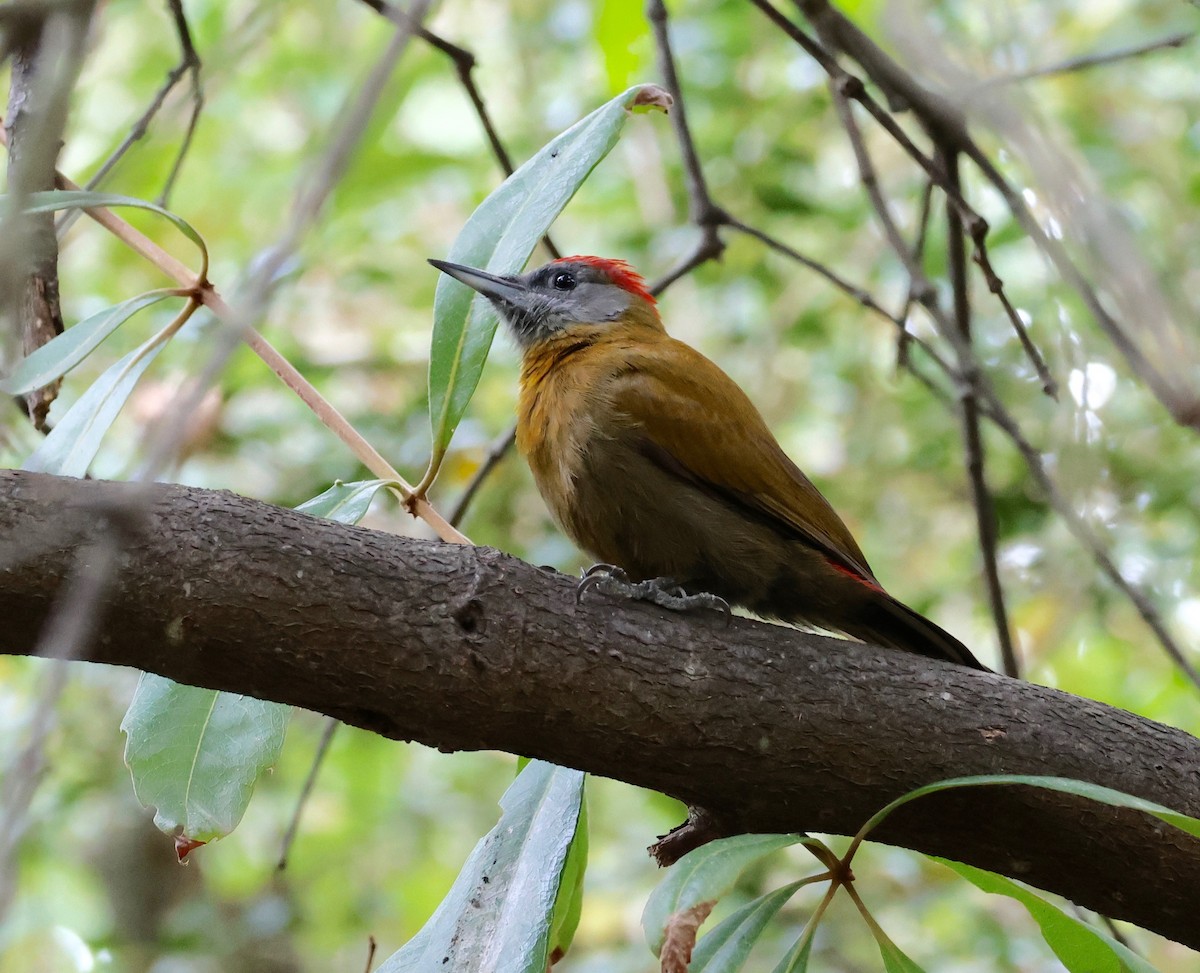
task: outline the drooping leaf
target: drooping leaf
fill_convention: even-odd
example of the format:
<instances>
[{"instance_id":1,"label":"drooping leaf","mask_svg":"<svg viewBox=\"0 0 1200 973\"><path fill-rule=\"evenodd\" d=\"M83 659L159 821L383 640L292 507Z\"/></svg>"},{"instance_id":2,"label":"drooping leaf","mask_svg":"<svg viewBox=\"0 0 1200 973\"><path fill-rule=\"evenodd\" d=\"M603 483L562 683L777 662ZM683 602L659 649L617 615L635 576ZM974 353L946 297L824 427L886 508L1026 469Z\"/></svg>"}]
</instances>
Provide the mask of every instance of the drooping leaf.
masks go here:
<instances>
[{"instance_id":1,"label":"drooping leaf","mask_svg":"<svg viewBox=\"0 0 1200 973\"><path fill-rule=\"evenodd\" d=\"M152 202L118 194L81 190L52 190L28 194L24 202L23 211L31 214L55 212L70 209L80 209L125 207L142 209L164 217L199 248L203 264L198 275L202 280L207 274L208 264L208 251L203 237L185 220L176 214ZM0 207L6 207L10 201L9 196L0 196Z\"/></svg>"},{"instance_id":2,"label":"drooping leaf","mask_svg":"<svg viewBox=\"0 0 1200 973\"><path fill-rule=\"evenodd\" d=\"M10 395L21 395L42 387L74 368L122 324L139 311L173 295L168 291L153 291L132 298L96 313L68 328L62 333L24 358L7 378L0 382L0 391Z\"/></svg>"},{"instance_id":3,"label":"drooping leaf","mask_svg":"<svg viewBox=\"0 0 1200 973\"><path fill-rule=\"evenodd\" d=\"M1159 973L1154 966L1115 939L1065 911L1028 888L1002 876L960 863L942 859L935 859L986 892L1008 896L1023 904L1038 924L1046 942L1070 973Z\"/></svg>"},{"instance_id":4,"label":"drooping leaf","mask_svg":"<svg viewBox=\"0 0 1200 973\"><path fill-rule=\"evenodd\" d=\"M140 377L165 344L152 340L113 364L92 384L60 420L23 465L26 470L83 478L99 449L102 439L123 407Z\"/></svg>"},{"instance_id":5,"label":"drooping leaf","mask_svg":"<svg viewBox=\"0 0 1200 973\"><path fill-rule=\"evenodd\" d=\"M184 835L193 842L208 842L232 832L244 814L258 777L278 760L291 707L233 694L180 685L157 675L144 672L120 728L127 734L125 759L131 771L136 795L143 805L155 808L155 825L168 834Z\"/></svg>"},{"instance_id":6,"label":"drooping leaf","mask_svg":"<svg viewBox=\"0 0 1200 973\"><path fill-rule=\"evenodd\" d=\"M1066 778L1030 775L980 775L945 780L917 788L898 798L876 813L860 830L857 837L861 839L877 826L892 812L903 805L927 795L955 788L984 786L1025 785L1070 794L1113 806L1143 811L1196 837L1200 837L1200 820L1165 807L1156 803L1103 786Z\"/></svg>"},{"instance_id":7,"label":"drooping leaf","mask_svg":"<svg viewBox=\"0 0 1200 973\"><path fill-rule=\"evenodd\" d=\"M336 521L347 524L357 524L366 513L377 491L387 485L388 481L379 479L345 483L337 480L328 490L299 505L295 509L313 516Z\"/></svg>"},{"instance_id":8,"label":"drooping leaf","mask_svg":"<svg viewBox=\"0 0 1200 973\"><path fill-rule=\"evenodd\" d=\"M769 922L792 896L805 882L800 880L766 893L727 917L702 938L694 950L689 973L736 973L742 969L751 951Z\"/></svg>"},{"instance_id":9,"label":"drooping leaf","mask_svg":"<svg viewBox=\"0 0 1200 973\"><path fill-rule=\"evenodd\" d=\"M462 973L545 973L550 949L552 919L570 847L576 834L582 799L583 773L532 760L500 799L503 812L496 826L477 844L439 908L416 936L383 964L377 973L430 973L447 969Z\"/></svg>"},{"instance_id":10,"label":"drooping leaf","mask_svg":"<svg viewBox=\"0 0 1200 973\"><path fill-rule=\"evenodd\" d=\"M547 144L482 202L462 228L446 259L500 274L519 272L536 244L591 171L611 151L630 112L640 107L668 107L670 96L654 85L635 86L590 114ZM433 447L432 468L436 468L476 388L495 333L497 318L486 300L473 301L474 290L443 274L435 293L429 376L429 394Z\"/></svg>"},{"instance_id":11,"label":"drooping leaf","mask_svg":"<svg viewBox=\"0 0 1200 973\"><path fill-rule=\"evenodd\" d=\"M690 852L673 865L667 877L652 893L643 912L642 921L643 932L653 952L659 955L670 916L702 903L717 900L731 888L740 873L751 864L780 849L801 842L805 836L796 834L742 835L716 840Z\"/></svg>"}]
</instances>

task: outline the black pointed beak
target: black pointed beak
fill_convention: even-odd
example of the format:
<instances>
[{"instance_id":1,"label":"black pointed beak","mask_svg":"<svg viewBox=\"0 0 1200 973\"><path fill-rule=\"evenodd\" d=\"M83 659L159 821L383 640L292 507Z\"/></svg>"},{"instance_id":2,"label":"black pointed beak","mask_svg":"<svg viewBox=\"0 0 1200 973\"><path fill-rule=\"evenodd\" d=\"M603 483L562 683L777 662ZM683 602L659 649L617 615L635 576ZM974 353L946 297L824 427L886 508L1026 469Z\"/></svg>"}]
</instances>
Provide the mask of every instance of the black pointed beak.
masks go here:
<instances>
[{"instance_id":1,"label":"black pointed beak","mask_svg":"<svg viewBox=\"0 0 1200 973\"><path fill-rule=\"evenodd\" d=\"M511 277L504 277L471 267L437 259L429 258L428 262L437 269L472 288L489 299L507 306L520 308L524 307L529 292L527 286L521 280Z\"/></svg>"}]
</instances>

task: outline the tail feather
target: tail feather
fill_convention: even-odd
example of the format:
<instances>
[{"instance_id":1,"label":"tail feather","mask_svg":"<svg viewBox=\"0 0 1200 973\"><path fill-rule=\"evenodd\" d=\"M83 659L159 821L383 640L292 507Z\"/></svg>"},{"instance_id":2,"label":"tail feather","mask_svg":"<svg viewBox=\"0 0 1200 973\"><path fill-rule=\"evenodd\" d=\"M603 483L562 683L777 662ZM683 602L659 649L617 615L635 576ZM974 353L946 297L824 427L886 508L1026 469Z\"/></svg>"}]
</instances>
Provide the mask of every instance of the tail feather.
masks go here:
<instances>
[{"instance_id":1,"label":"tail feather","mask_svg":"<svg viewBox=\"0 0 1200 973\"><path fill-rule=\"evenodd\" d=\"M993 671L980 662L964 644L937 625L897 600L886 595L873 601L870 611L866 612L860 630L850 633L867 641L933 658L941 659L986 672Z\"/></svg>"}]
</instances>

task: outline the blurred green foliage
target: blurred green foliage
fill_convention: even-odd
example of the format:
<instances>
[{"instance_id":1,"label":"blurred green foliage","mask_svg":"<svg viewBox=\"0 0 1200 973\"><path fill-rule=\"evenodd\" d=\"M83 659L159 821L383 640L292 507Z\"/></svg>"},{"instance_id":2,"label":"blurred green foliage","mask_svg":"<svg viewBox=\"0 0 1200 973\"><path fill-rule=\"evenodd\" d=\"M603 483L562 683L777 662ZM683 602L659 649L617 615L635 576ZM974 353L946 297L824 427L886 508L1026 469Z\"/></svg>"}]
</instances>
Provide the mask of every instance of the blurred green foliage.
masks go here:
<instances>
[{"instance_id":1,"label":"blurred green foliage","mask_svg":"<svg viewBox=\"0 0 1200 973\"><path fill-rule=\"evenodd\" d=\"M383 957L412 935L435 909L476 840L492 826L516 759L498 754L445 754L339 729L284 873L274 871L281 839L321 732L317 717L297 715L276 772L264 781L240 828L181 868L132 795L117 727L136 680L132 672L74 670L23 841L16 904L0 937L0 972L112 969L169 971L362 969L372 934ZM820 279L747 237L727 232L727 253L671 286L660 303L669 330L707 352L748 389L786 446L848 519L883 583L995 661L956 417L918 382L895 369L895 331ZM406 53L358 154L274 297L263 331L404 474L418 477L429 456L425 380L435 273L424 258L442 256L475 206L502 178L449 59L419 42ZM968 192L991 223L994 263L1064 390L1058 404L1043 397L1000 309L976 280L976 341L990 376L1073 500L1108 541L1124 574L1145 587L1189 648L1200 638L1198 454L1194 432L1176 427L989 193L968 174ZM295 193L391 28L363 3L295 5L274 0L196 0L185 5L204 66L205 110L169 206L198 228L212 249L212 280L233 298L244 274L278 237ZM672 32L694 135L714 199L732 213L836 269L895 309L907 283L876 228L819 70L742 0L670 4ZM1199 78L1194 45L1021 84L1024 110L1093 172L1100 193L1117 208L1181 321L1195 321L1200 278ZM1029 677L1198 732L1196 692L1170 665L1140 620L1046 507L1009 443L985 429L1001 534L1001 571ZM642 4L604 0L446 0L430 26L477 55L476 79L517 162L630 82L659 80ZM249 351L235 354L174 478L292 506L365 472ZM923 7L859 2L845 9L884 45L896 26L945 46L978 77L1002 75L1152 38L1189 26L1186 6L1159 0L1082 5L1050 0L964 5L936 1ZM870 846L855 863L864 897L897 944L928 970L1052 970L1056 964L1028 915L909 853ZM638 116L552 230L562 250L625 257L654 279L687 255L694 241L678 150L668 124ZM675 802L621 784L589 784L592 837L583 914L566 973L651 969L637 918L659 876L642 849L681 817ZM100 8L63 150L61 169L82 183L124 136L176 60L178 45L159 6L113 0ZM462 525L473 539L570 572L584 560L554 528L518 457L505 459ZM84 219L65 239L61 275L68 323L164 282L157 271ZM94 475L126 476L169 394L207 359L213 323L201 313L157 360L101 450ZM513 415L516 353L498 341L431 498L445 512ZM190 106L184 84L103 188L154 200L174 160ZM878 956L847 902L835 903L815 941L813 970L878 969ZM0 656L0 734L12 755L26 734L45 665ZM150 309L70 375L52 418L171 314ZM871 137L884 186L908 230L918 208L920 180L892 145ZM713 919L798 876L801 852L750 869ZM819 893L803 889L780 911L762 962L769 970L816 904ZM1194 954L1135 932L1134 939L1164 971L1200 970ZM38 437L11 414L3 425L2 461L19 465ZM403 533L423 530L381 495L364 524ZM979 138L1019 186L1036 181L986 128ZM136 214L130 221L173 248L172 231ZM940 274L935 223L929 271Z\"/></svg>"}]
</instances>

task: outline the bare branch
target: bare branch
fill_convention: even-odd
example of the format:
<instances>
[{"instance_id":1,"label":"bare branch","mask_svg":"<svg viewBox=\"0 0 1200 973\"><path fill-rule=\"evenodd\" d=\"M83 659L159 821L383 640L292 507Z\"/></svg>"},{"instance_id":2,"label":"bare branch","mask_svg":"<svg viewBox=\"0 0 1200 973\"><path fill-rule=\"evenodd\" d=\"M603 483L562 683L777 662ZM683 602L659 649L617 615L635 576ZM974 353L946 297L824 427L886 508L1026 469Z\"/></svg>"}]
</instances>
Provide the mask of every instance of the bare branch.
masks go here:
<instances>
[{"instance_id":1,"label":"bare branch","mask_svg":"<svg viewBox=\"0 0 1200 973\"><path fill-rule=\"evenodd\" d=\"M1082 71L1138 57L1168 49L1179 48L1194 41L1198 33L1192 30L1172 34L1162 38L1105 52L1083 55L1039 68L987 79L983 84L988 86L1017 83Z\"/></svg>"}]
</instances>

